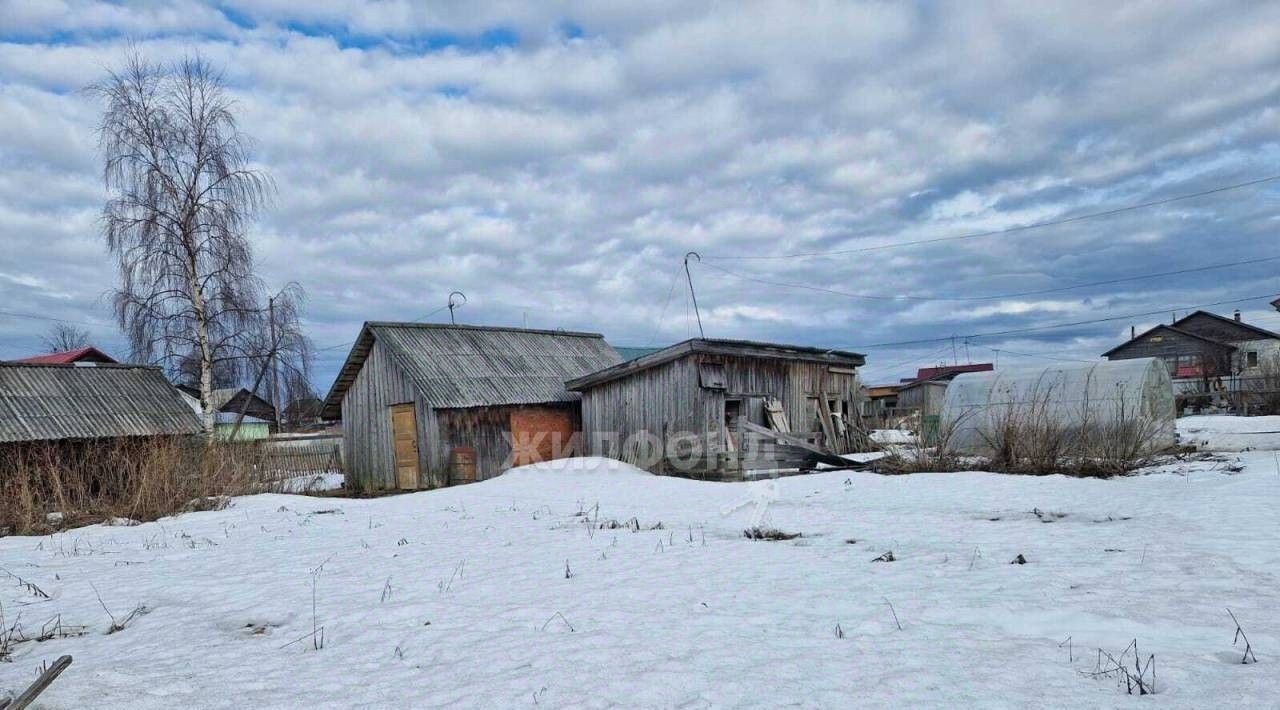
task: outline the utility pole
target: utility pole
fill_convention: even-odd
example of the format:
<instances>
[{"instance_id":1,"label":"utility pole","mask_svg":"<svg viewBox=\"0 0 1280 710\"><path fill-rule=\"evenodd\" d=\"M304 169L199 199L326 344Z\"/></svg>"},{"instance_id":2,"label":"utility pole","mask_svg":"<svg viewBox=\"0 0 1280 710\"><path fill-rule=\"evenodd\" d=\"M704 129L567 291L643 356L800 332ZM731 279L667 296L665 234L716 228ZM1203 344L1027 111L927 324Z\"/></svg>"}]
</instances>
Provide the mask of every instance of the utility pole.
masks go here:
<instances>
[{"instance_id":1,"label":"utility pole","mask_svg":"<svg viewBox=\"0 0 1280 710\"><path fill-rule=\"evenodd\" d=\"M278 376L276 365L276 357L277 345L275 329L274 308L274 297L270 297L268 302L269 318L269 363L271 379L270 384L270 397L275 421L276 433L280 431L280 418Z\"/></svg>"}]
</instances>

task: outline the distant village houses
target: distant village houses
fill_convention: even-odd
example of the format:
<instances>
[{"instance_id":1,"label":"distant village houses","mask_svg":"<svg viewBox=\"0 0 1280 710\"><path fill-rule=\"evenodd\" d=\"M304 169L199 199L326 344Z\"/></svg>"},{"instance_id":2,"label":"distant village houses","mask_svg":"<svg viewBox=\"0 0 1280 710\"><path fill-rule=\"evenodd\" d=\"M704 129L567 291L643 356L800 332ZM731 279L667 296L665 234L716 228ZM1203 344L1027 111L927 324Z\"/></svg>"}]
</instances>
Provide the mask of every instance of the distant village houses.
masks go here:
<instances>
[{"instance_id":1,"label":"distant village houses","mask_svg":"<svg viewBox=\"0 0 1280 710\"><path fill-rule=\"evenodd\" d=\"M1152 357L1160 359L1168 369L1181 406L1194 408L1213 407L1233 409L1244 413L1268 404L1280 386L1280 335L1244 321L1238 310L1229 318L1205 311L1196 311L1166 324L1162 324L1140 333L1131 333L1131 339L1102 354L1110 360ZM1280 298L1271 304L1280 310Z\"/></svg>"},{"instance_id":2,"label":"distant village houses","mask_svg":"<svg viewBox=\"0 0 1280 710\"><path fill-rule=\"evenodd\" d=\"M276 424L276 412L271 403L244 388L234 387L214 389L211 394L211 400L215 415L215 435L223 440L234 438L239 441L267 439L274 432ZM189 404L198 415L202 412L199 389L185 385L179 385L178 389L183 393ZM236 427L236 421L240 419L240 427Z\"/></svg>"},{"instance_id":3,"label":"distant village houses","mask_svg":"<svg viewBox=\"0 0 1280 710\"><path fill-rule=\"evenodd\" d=\"M960 374L993 371L994 363L969 363L918 368L915 378L904 378L901 382L867 386L862 413L872 422L880 426L890 427L904 420L910 420L913 426L919 426L919 418L940 415L948 383Z\"/></svg>"}]
</instances>

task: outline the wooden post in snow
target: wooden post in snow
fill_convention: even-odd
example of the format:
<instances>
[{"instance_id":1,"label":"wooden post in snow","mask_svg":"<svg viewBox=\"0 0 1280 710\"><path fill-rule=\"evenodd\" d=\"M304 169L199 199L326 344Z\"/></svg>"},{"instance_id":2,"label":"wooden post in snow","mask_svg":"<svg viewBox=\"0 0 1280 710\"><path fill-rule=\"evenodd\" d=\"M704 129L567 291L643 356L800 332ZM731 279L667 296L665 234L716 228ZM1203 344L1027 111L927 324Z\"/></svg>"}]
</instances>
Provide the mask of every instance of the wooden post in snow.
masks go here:
<instances>
[{"instance_id":1,"label":"wooden post in snow","mask_svg":"<svg viewBox=\"0 0 1280 710\"><path fill-rule=\"evenodd\" d=\"M59 658L39 676L35 682L9 704L0 706L0 710L25 710L72 662L72 656L64 655Z\"/></svg>"}]
</instances>

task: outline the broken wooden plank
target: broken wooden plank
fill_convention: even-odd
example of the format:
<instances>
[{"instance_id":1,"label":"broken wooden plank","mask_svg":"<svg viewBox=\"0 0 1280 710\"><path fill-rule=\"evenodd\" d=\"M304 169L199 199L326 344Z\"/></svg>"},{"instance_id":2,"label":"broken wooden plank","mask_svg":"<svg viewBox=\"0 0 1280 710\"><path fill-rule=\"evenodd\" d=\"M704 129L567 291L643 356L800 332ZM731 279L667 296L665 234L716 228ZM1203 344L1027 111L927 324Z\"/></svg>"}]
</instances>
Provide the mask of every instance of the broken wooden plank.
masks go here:
<instances>
[{"instance_id":1,"label":"broken wooden plank","mask_svg":"<svg viewBox=\"0 0 1280 710\"><path fill-rule=\"evenodd\" d=\"M0 706L0 710L25 710L72 662L72 656L64 655L59 658L40 675L34 683L7 705Z\"/></svg>"},{"instance_id":2,"label":"broken wooden plank","mask_svg":"<svg viewBox=\"0 0 1280 710\"><path fill-rule=\"evenodd\" d=\"M764 407L770 424L775 431L786 433L790 433L791 430L788 418L781 402L776 398L769 397L764 399Z\"/></svg>"},{"instance_id":3,"label":"broken wooden plank","mask_svg":"<svg viewBox=\"0 0 1280 710\"><path fill-rule=\"evenodd\" d=\"M850 462L836 455L827 449L814 445L803 439L792 434L777 431L749 422L743 422L742 427L748 431L764 435L765 437L778 440L817 455L819 461L833 465L846 465Z\"/></svg>"},{"instance_id":4,"label":"broken wooden plank","mask_svg":"<svg viewBox=\"0 0 1280 710\"><path fill-rule=\"evenodd\" d=\"M836 448L836 440L832 418L832 413L825 392L820 391L818 399L820 424L825 438L824 443L828 448L834 451Z\"/></svg>"}]
</instances>

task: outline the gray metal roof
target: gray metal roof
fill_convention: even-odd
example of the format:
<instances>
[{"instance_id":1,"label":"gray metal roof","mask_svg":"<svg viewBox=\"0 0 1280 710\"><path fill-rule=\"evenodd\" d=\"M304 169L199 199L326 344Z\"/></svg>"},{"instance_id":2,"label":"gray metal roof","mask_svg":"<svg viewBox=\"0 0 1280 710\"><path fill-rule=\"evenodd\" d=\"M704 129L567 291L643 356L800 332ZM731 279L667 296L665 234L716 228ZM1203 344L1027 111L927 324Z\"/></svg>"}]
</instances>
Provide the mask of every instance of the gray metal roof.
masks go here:
<instances>
[{"instance_id":1,"label":"gray metal roof","mask_svg":"<svg viewBox=\"0 0 1280 710\"><path fill-rule=\"evenodd\" d=\"M325 401L325 418L339 418L342 398L357 375L375 340L385 345L406 377L413 382L427 405L436 408L454 408L511 404L529 404L576 400L578 396L565 390L565 381L621 362L621 356L597 333L437 324L366 322Z\"/></svg>"},{"instance_id":2,"label":"gray metal roof","mask_svg":"<svg viewBox=\"0 0 1280 710\"><path fill-rule=\"evenodd\" d=\"M741 340L696 338L684 341L625 362L568 380L566 385L569 390L578 392L696 353L703 353L735 356L825 363L831 365L850 367L857 367L865 364L865 358L862 354L841 350Z\"/></svg>"},{"instance_id":3,"label":"gray metal roof","mask_svg":"<svg viewBox=\"0 0 1280 710\"><path fill-rule=\"evenodd\" d=\"M169 383L156 367L108 364L85 365L52 365L0 363L0 442L100 438L165 434L193 434L200 431L200 423L177 389Z\"/></svg>"}]
</instances>

